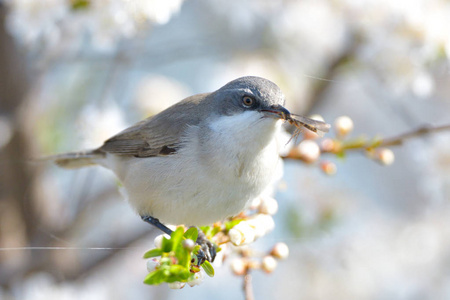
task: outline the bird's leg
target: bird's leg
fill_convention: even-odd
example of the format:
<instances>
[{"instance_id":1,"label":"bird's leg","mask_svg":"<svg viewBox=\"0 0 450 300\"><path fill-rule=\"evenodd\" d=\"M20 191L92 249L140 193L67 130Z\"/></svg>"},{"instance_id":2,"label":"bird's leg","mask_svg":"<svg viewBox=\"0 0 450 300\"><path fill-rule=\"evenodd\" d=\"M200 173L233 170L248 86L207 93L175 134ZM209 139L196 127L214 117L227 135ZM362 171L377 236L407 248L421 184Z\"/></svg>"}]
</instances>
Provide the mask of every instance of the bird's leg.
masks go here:
<instances>
[{"instance_id":1,"label":"bird's leg","mask_svg":"<svg viewBox=\"0 0 450 300\"><path fill-rule=\"evenodd\" d=\"M198 260L198 264L200 265L206 260L210 261L208 262L213 262L216 256L217 251L216 250L216 245L215 245L207 239L205 234L204 234L202 230L198 229L198 236L196 242L197 244L201 246L201 247L197 256Z\"/></svg>"},{"instance_id":2,"label":"bird's leg","mask_svg":"<svg viewBox=\"0 0 450 300\"><path fill-rule=\"evenodd\" d=\"M173 231L160 222L158 219L150 216L141 216L142 220L154 226L159 229L165 233L169 235L171 235Z\"/></svg>"}]
</instances>

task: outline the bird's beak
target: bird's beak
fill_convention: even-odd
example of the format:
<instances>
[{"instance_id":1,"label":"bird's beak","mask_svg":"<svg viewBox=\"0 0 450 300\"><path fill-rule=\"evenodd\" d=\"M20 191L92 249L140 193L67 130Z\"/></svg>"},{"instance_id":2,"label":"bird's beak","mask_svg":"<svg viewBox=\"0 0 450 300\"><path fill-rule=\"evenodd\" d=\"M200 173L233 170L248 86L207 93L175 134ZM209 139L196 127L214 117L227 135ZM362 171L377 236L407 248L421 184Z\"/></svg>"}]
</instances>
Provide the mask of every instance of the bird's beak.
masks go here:
<instances>
[{"instance_id":1,"label":"bird's beak","mask_svg":"<svg viewBox=\"0 0 450 300\"><path fill-rule=\"evenodd\" d=\"M261 112L263 112L268 116L277 118L285 120L287 120L289 119L291 114L290 113L287 109L280 105L273 105L268 108L261 109Z\"/></svg>"}]
</instances>

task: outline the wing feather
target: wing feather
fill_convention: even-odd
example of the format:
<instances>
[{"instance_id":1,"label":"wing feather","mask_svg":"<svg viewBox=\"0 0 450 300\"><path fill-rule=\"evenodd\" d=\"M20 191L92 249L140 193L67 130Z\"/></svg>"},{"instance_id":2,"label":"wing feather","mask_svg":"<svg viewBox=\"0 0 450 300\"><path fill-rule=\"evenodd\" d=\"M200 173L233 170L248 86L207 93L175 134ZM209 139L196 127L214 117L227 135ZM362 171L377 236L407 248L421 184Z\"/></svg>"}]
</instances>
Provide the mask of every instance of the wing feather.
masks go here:
<instances>
[{"instance_id":1,"label":"wing feather","mask_svg":"<svg viewBox=\"0 0 450 300\"><path fill-rule=\"evenodd\" d=\"M198 125L205 116L207 108L211 101L208 101L210 93L193 95L183 100L154 116L148 118L124 130L106 141L98 150L122 156L147 157L172 154L179 148L183 134L188 127ZM201 107L197 107L200 102L205 102Z\"/></svg>"}]
</instances>

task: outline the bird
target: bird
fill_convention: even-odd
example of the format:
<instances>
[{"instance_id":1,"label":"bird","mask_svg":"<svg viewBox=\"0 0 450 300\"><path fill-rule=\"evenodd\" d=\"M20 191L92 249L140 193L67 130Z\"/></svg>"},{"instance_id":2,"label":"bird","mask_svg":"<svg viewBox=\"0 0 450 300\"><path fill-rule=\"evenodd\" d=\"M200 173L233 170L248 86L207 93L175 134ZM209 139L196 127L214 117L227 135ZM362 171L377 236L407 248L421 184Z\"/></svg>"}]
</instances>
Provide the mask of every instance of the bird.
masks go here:
<instances>
[{"instance_id":1,"label":"bird","mask_svg":"<svg viewBox=\"0 0 450 300\"><path fill-rule=\"evenodd\" d=\"M280 88L270 80L254 76L245 76L229 82L214 92L198 94L186 98L157 114L137 123L106 140L102 146L92 150L54 155L52 159L58 166L71 169L95 165L102 166L114 172L124 188L127 200L142 219L167 233L171 233L166 224L196 226L209 225L240 213L270 185L280 160L279 152L280 145L276 138L280 131L283 120L288 120L291 114L285 107L285 97Z\"/></svg>"}]
</instances>

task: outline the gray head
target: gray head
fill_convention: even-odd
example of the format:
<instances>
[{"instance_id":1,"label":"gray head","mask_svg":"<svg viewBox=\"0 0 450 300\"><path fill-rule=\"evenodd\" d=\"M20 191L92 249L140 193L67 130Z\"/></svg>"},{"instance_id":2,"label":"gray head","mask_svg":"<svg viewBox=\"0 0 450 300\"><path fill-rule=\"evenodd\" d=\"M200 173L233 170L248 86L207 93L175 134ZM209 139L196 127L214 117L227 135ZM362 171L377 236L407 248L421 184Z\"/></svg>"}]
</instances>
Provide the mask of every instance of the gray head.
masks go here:
<instances>
[{"instance_id":1,"label":"gray head","mask_svg":"<svg viewBox=\"0 0 450 300\"><path fill-rule=\"evenodd\" d=\"M260 77L248 76L236 79L228 83L217 91L213 93L213 100L219 114L226 115L232 115L248 111L258 111L277 118L283 118L290 113L284 108L285 101L285 97L279 87L275 83Z\"/></svg>"}]
</instances>

